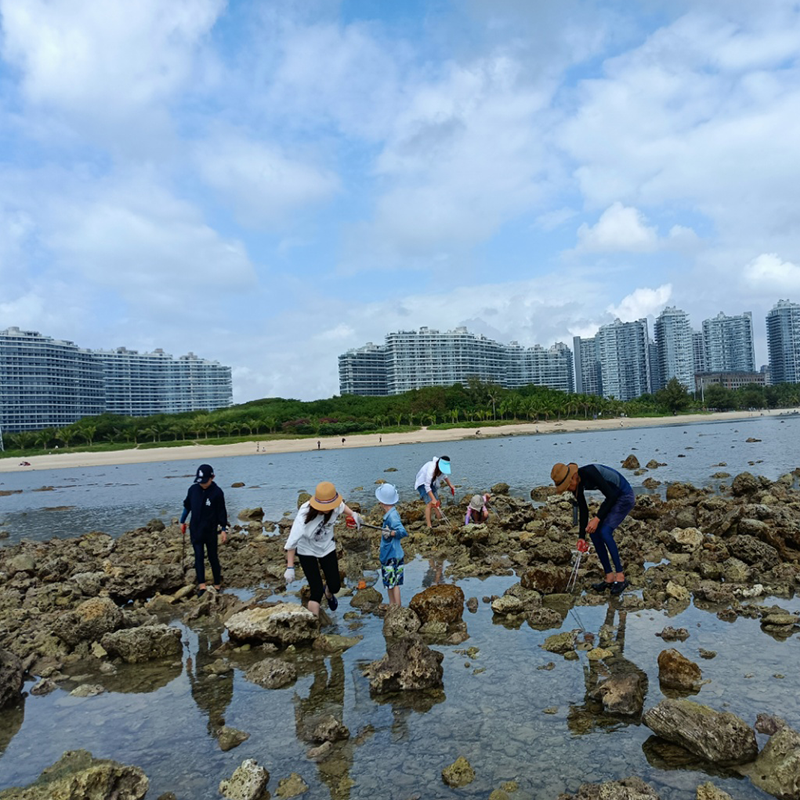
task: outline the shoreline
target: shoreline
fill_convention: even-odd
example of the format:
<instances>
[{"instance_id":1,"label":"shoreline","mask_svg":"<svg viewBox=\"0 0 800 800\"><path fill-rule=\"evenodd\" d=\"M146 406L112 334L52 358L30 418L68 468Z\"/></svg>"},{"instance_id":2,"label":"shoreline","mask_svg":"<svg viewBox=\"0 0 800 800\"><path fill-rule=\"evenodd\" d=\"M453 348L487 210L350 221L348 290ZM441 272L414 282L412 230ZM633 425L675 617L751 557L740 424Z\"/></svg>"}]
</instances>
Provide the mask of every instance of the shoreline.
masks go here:
<instances>
[{"instance_id":1,"label":"shoreline","mask_svg":"<svg viewBox=\"0 0 800 800\"><path fill-rule=\"evenodd\" d=\"M539 435L611 430L617 429L682 425L710 422L736 421L765 416L777 417L799 411L797 409L715 412L704 414L690 414L672 417L618 418L517 423L481 429L478 437L474 428L456 428L441 430L422 429L411 432L380 434L376 433L352 434L345 437L332 437L308 438L292 440L253 440L226 445L200 444L172 447L122 450L102 452L51 453L27 457L31 466L21 466L16 458L0 459L0 473L146 463L154 463L187 460L200 462L213 459L245 456L317 451L317 441L321 450L337 450L367 447L385 447L403 444L419 444L530 435Z\"/></svg>"}]
</instances>

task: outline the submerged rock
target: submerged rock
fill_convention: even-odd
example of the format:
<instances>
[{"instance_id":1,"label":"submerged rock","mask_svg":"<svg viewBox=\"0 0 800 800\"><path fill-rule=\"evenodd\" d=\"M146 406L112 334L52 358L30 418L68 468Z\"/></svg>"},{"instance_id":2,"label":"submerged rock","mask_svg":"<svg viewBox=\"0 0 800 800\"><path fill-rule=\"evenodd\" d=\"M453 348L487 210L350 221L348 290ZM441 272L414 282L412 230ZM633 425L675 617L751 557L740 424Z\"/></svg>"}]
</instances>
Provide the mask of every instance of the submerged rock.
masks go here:
<instances>
[{"instance_id":1,"label":"submerged rock","mask_svg":"<svg viewBox=\"0 0 800 800\"><path fill-rule=\"evenodd\" d=\"M297 670L294 664L275 658L265 658L249 668L245 675L246 679L264 688L271 689L281 688L294 682L297 677Z\"/></svg>"},{"instance_id":2,"label":"submerged rock","mask_svg":"<svg viewBox=\"0 0 800 800\"><path fill-rule=\"evenodd\" d=\"M223 726L217 733L217 738L220 749L224 752L230 751L241 744L245 741L250 738L250 734L246 732L227 726Z\"/></svg>"},{"instance_id":3,"label":"submerged rock","mask_svg":"<svg viewBox=\"0 0 800 800\"><path fill-rule=\"evenodd\" d=\"M228 800L261 800L270 777L269 772L258 764L254 759L247 759L240 764L229 779L221 781L219 785L219 792Z\"/></svg>"},{"instance_id":4,"label":"submerged rock","mask_svg":"<svg viewBox=\"0 0 800 800\"><path fill-rule=\"evenodd\" d=\"M111 656L118 656L128 663L140 663L159 658L179 655L182 651L182 633L180 629L161 624L157 625L145 625L133 628L121 630L106 634L101 641L102 646Z\"/></svg>"},{"instance_id":5,"label":"submerged rock","mask_svg":"<svg viewBox=\"0 0 800 800\"><path fill-rule=\"evenodd\" d=\"M87 750L67 751L59 761L44 770L34 783L24 788L11 788L0 792L0 800L88 800L142 800L148 791L149 782L143 771L137 767L127 766L112 760L96 759Z\"/></svg>"},{"instance_id":6,"label":"submerged rock","mask_svg":"<svg viewBox=\"0 0 800 800\"><path fill-rule=\"evenodd\" d=\"M444 783L453 788L459 788L467 785L474 781L475 777L475 772L468 760L464 756L459 756L454 763L442 770L442 778Z\"/></svg>"},{"instance_id":7,"label":"submerged rock","mask_svg":"<svg viewBox=\"0 0 800 800\"><path fill-rule=\"evenodd\" d=\"M309 786L298 773L291 773L288 777L280 780L275 796L288 800L288 798L299 796L309 790Z\"/></svg>"},{"instance_id":8,"label":"submerged rock","mask_svg":"<svg viewBox=\"0 0 800 800\"><path fill-rule=\"evenodd\" d=\"M630 777L617 781L610 781L599 784L585 783L581 785L576 793L572 795L566 793L559 795L558 800L660 800L659 796L653 788L638 777Z\"/></svg>"},{"instance_id":9,"label":"submerged rock","mask_svg":"<svg viewBox=\"0 0 800 800\"><path fill-rule=\"evenodd\" d=\"M602 702L604 711L608 713L629 716L637 716L641 714L647 689L646 681L640 674L633 672L616 674L602 683L594 690L593 695Z\"/></svg>"},{"instance_id":10,"label":"submerged rock","mask_svg":"<svg viewBox=\"0 0 800 800\"><path fill-rule=\"evenodd\" d=\"M388 643L386 656L366 666L363 671L368 678L372 692L379 694L399 691L441 689L443 685L443 670L442 666L443 654L428 647L419 636L415 635Z\"/></svg>"},{"instance_id":11,"label":"submerged rock","mask_svg":"<svg viewBox=\"0 0 800 800\"><path fill-rule=\"evenodd\" d=\"M239 642L257 641L262 642L271 642L282 647L311 642L319 636L319 624L316 616L301 605L288 603L282 603L272 606L256 606L234 614L224 623L232 640Z\"/></svg>"},{"instance_id":12,"label":"submerged rock","mask_svg":"<svg viewBox=\"0 0 800 800\"><path fill-rule=\"evenodd\" d=\"M671 648L660 653L658 657L659 681L663 688L670 688L688 691L694 691L698 689L702 678L702 672L698 665L691 661L676 650Z\"/></svg>"}]
</instances>

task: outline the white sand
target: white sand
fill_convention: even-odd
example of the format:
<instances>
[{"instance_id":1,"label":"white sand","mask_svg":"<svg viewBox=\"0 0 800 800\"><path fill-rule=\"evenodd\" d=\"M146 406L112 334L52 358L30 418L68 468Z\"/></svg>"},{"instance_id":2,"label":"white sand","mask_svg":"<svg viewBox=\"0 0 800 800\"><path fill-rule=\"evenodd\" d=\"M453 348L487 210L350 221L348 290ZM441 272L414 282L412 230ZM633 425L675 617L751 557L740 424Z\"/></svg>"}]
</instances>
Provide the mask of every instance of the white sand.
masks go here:
<instances>
[{"instance_id":1,"label":"white sand","mask_svg":"<svg viewBox=\"0 0 800 800\"><path fill-rule=\"evenodd\" d=\"M381 434L351 434L346 436L343 444L341 437L324 437L311 439L252 441L226 445L198 444L176 447L119 450L110 452L62 453L54 452L26 457L31 466L19 466L19 459L0 459L0 472L14 472L39 469L68 468L188 460L199 463L218 458L258 454L272 454L316 450L318 440L322 449L342 449L403 444L445 442L476 438L474 428L460 428L441 430L430 430L425 428L414 432ZM760 416L761 412L736 411L651 418L625 418L586 420L574 420L511 424L498 427L480 428L480 439L520 435L608 430L618 428L631 428L719 421L732 421ZM790 410L764 411L763 415L777 415Z\"/></svg>"}]
</instances>

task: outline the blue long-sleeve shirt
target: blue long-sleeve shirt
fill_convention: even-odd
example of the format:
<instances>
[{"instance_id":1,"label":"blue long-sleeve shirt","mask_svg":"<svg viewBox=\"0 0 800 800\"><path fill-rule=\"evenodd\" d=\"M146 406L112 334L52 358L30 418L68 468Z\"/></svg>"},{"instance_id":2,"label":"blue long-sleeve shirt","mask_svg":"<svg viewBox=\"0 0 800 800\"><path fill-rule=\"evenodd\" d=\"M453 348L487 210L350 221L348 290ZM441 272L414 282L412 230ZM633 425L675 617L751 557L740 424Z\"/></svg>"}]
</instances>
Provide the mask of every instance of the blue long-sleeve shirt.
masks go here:
<instances>
[{"instance_id":1,"label":"blue long-sleeve shirt","mask_svg":"<svg viewBox=\"0 0 800 800\"><path fill-rule=\"evenodd\" d=\"M587 490L600 490L605 498L598 510L597 517L602 521L607 515L618 499L624 494L633 494L633 490L625 477L616 470L601 464L591 464L578 468L578 474L580 478L575 494L578 505L580 518L579 529L581 538L585 535L586 527L588 520L588 508L584 493Z\"/></svg>"},{"instance_id":2,"label":"blue long-sleeve shirt","mask_svg":"<svg viewBox=\"0 0 800 800\"><path fill-rule=\"evenodd\" d=\"M389 559L403 559L404 553L400 540L409 535L401 522L397 509L393 506L384 516L382 524L384 528L388 528L394 532L395 536L388 539L382 538L380 548L380 559L381 563L387 563Z\"/></svg>"},{"instance_id":3,"label":"blue long-sleeve shirt","mask_svg":"<svg viewBox=\"0 0 800 800\"><path fill-rule=\"evenodd\" d=\"M228 519L223 490L213 482L204 490L201 485L196 483L191 485L183 504L184 510L180 519L182 524L190 515L190 534L193 541L200 541L206 534L216 532L218 526L225 530L228 526Z\"/></svg>"}]
</instances>

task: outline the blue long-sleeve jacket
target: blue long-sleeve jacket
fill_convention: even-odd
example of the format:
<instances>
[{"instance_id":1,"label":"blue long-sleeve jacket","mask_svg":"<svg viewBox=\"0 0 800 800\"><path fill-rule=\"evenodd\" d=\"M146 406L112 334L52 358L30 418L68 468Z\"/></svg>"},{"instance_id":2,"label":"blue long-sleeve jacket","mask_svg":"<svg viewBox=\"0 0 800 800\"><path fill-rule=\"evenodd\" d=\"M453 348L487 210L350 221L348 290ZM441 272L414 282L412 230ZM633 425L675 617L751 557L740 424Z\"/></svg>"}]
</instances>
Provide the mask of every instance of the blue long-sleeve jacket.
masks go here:
<instances>
[{"instance_id":1,"label":"blue long-sleeve jacket","mask_svg":"<svg viewBox=\"0 0 800 800\"><path fill-rule=\"evenodd\" d=\"M597 517L602 521L607 515L618 499L625 494L633 494L633 490L625 477L616 470L601 464L591 464L579 468L578 473L580 480L575 493L580 517L579 528L580 536L584 537L588 520L588 508L584 493L587 490L600 490L605 498L598 510Z\"/></svg>"},{"instance_id":2,"label":"blue long-sleeve jacket","mask_svg":"<svg viewBox=\"0 0 800 800\"><path fill-rule=\"evenodd\" d=\"M189 489L183 504L184 510L180 518L181 524L190 516L190 533L192 541L199 541L208 533L216 532L218 527L226 530L229 524L223 491L213 481L206 490L199 484L193 484Z\"/></svg>"},{"instance_id":3,"label":"blue long-sleeve jacket","mask_svg":"<svg viewBox=\"0 0 800 800\"><path fill-rule=\"evenodd\" d=\"M385 563L390 559L403 559L404 553L400 540L409 535L401 522L397 509L393 507L385 515L382 523L383 527L388 528L394 532L395 536L388 539L382 538L380 548L380 559L381 563Z\"/></svg>"}]
</instances>

